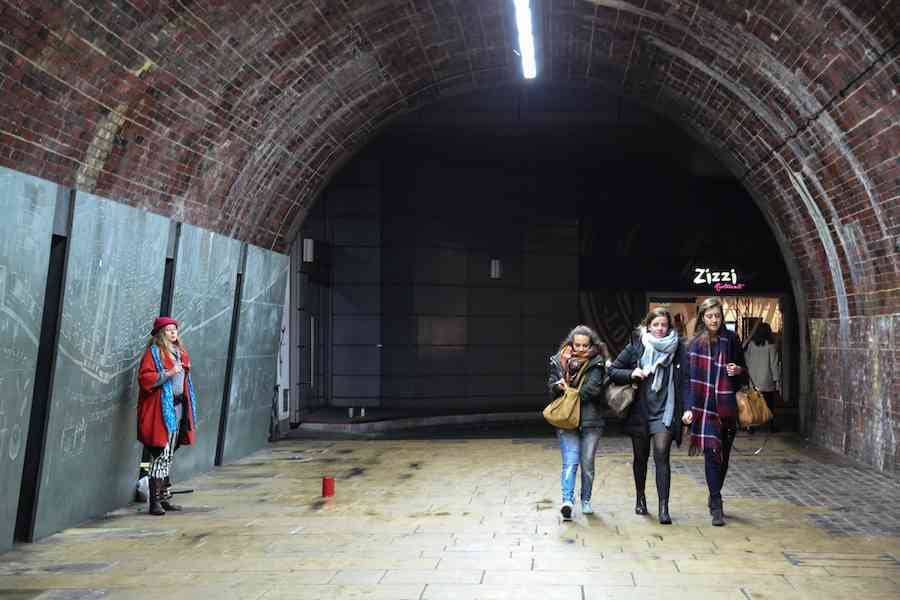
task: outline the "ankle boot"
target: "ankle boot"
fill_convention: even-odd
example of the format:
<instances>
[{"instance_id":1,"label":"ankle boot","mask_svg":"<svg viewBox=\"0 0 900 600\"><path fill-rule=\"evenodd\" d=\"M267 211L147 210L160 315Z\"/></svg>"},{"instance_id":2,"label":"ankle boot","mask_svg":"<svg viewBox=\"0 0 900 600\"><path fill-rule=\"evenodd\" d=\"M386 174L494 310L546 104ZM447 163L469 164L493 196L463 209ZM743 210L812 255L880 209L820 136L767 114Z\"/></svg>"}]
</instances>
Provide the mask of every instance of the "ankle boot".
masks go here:
<instances>
[{"instance_id":1,"label":"ankle boot","mask_svg":"<svg viewBox=\"0 0 900 600\"><path fill-rule=\"evenodd\" d=\"M638 492L636 498L635 513L639 515L647 515L648 513L646 498L645 494L642 492Z\"/></svg>"},{"instance_id":2,"label":"ankle boot","mask_svg":"<svg viewBox=\"0 0 900 600\"><path fill-rule=\"evenodd\" d=\"M169 498L171 498L171 493L168 493L168 497L163 498L160 503L163 509L167 511L181 511L183 510L182 506L170 502Z\"/></svg>"},{"instance_id":3,"label":"ankle boot","mask_svg":"<svg viewBox=\"0 0 900 600\"><path fill-rule=\"evenodd\" d=\"M711 498L710 503L710 513L712 517L712 526L724 526L726 523L724 518L723 505L721 495L715 498Z\"/></svg>"},{"instance_id":4,"label":"ankle boot","mask_svg":"<svg viewBox=\"0 0 900 600\"><path fill-rule=\"evenodd\" d=\"M162 505L164 490L164 483L162 479L158 478L149 478L149 508L148 510L149 514L158 516L165 515L166 511Z\"/></svg>"},{"instance_id":5,"label":"ankle boot","mask_svg":"<svg viewBox=\"0 0 900 600\"><path fill-rule=\"evenodd\" d=\"M668 505L668 499L659 499L659 514L658 516L660 524L671 524L672 522L671 518L669 514Z\"/></svg>"},{"instance_id":6,"label":"ankle boot","mask_svg":"<svg viewBox=\"0 0 900 600\"><path fill-rule=\"evenodd\" d=\"M169 476L166 476L163 481L164 482L163 489L163 496L161 502L162 507L167 511L181 511L183 510L182 506L172 503L173 494L170 489L171 485Z\"/></svg>"}]
</instances>

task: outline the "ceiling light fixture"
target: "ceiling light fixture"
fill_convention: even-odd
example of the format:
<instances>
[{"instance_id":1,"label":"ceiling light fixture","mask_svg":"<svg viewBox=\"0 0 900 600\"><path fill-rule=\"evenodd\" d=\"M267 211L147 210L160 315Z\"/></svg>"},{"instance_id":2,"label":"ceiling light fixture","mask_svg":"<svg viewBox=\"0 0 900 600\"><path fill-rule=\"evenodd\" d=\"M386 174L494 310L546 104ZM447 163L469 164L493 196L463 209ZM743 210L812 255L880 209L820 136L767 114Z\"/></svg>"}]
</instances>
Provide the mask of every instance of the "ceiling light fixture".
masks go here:
<instances>
[{"instance_id":1,"label":"ceiling light fixture","mask_svg":"<svg viewBox=\"0 0 900 600\"><path fill-rule=\"evenodd\" d=\"M521 54L523 70L523 74L526 79L532 79L536 77L536 65L533 33L532 16L529 0L514 0L516 15L516 21L518 33L519 47Z\"/></svg>"}]
</instances>

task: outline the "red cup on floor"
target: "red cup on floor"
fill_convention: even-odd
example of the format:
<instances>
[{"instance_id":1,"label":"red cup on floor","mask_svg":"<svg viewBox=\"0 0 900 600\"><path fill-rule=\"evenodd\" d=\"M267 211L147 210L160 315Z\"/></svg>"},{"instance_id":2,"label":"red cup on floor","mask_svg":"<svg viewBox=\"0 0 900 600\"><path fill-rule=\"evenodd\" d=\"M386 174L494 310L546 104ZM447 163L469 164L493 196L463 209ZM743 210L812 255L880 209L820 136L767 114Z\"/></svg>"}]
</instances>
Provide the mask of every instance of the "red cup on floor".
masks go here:
<instances>
[{"instance_id":1,"label":"red cup on floor","mask_svg":"<svg viewBox=\"0 0 900 600\"><path fill-rule=\"evenodd\" d=\"M335 481L333 477L323 477L322 482L322 497L333 497L335 492Z\"/></svg>"}]
</instances>

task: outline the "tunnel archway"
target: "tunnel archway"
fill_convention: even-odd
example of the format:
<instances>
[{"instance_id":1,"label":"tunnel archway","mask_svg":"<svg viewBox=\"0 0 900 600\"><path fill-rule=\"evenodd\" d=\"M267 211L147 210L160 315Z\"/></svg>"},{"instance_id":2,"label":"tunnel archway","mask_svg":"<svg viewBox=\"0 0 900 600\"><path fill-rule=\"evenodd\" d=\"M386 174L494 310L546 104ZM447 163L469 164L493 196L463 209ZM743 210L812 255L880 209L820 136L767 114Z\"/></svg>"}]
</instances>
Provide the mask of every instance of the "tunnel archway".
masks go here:
<instances>
[{"instance_id":1,"label":"tunnel archway","mask_svg":"<svg viewBox=\"0 0 900 600\"><path fill-rule=\"evenodd\" d=\"M180 2L164 7L69 2L49 8L37 2L3 3L1 164L271 248L286 250L291 234L331 175L395 115L461 91L484 89L519 80L511 6L506 2L461 1L332 3L319 0L307 3ZM897 458L893 331L898 311L897 170L898 128L898 5L894 2L770 3L763 12L750 3L579 0L533 2L541 81L601 87L656 108L702 140L720 156L756 200L783 247L800 301L802 339L810 339L808 380L817 403L809 428L817 441L883 468L893 469Z\"/></svg>"},{"instance_id":2,"label":"tunnel archway","mask_svg":"<svg viewBox=\"0 0 900 600\"><path fill-rule=\"evenodd\" d=\"M727 265L739 272L741 292L724 292L745 319L756 301L768 301L770 324L774 309L787 375L778 413L782 429L795 429L800 397L795 388L798 344L790 281L779 246L761 212L731 173L701 146L668 120L612 94L586 89L514 85L449 98L394 120L378 137L335 175L310 212L298 236L315 244L315 264L303 264L295 288L299 365L317 365L314 385L300 389L304 422L326 421L342 410L368 409L368 419L394 415L415 418L452 414L504 413L506 419L538 414L545 403L546 357L575 323L586 323L597 331L614 358L622 350L651 302L661 298L684 309L683 326L693 318L692 304L715 292L711 284L695 282L694 266ZM316 327L315 339L332 341L310 349L307 327ZM292 255L299 264L303 245L297 242ZM331 303L306 302L324 295ZM302 367L297 379L309 381Z\"/></svg>"}]
</instances>

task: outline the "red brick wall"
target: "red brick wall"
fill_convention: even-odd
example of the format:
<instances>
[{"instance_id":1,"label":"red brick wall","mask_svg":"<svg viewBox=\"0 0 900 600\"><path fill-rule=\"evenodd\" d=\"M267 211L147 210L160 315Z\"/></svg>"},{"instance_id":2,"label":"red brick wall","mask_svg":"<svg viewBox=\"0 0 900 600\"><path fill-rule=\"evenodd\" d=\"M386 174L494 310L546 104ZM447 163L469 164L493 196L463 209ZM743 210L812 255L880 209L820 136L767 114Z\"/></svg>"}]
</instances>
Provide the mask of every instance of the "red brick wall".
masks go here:
<instances>
[{"instance_id":1,"label":"red brick wall","mask_svg":"<svg viewBox=\"0 0 900 600\"><path fill-rule=\"evenodd\" d=\"M520 78L510 1L502 0L347 1L227 0L169 3L0 0L0 164L284 251L290 235L335 169L367 142L392 115L450 94L513 82ZM830 3L789 1L533 0L540 78L555 85L602 86L663 112L714 148L753 194L772 223L799 278L800 303L811 335L834 330L833 352L815 355L809 379L819 382L824 371L840 371L854 348L848 332L851 319L868 319L874 332L879 318L900 313L900 85L900 4L894 0L842 0ZM880 430L884 447L896 451L896 408L872 412L869 398L900 385L895 379L875 389L872 377L861 383L845 373L809 415L819 440L882 467L892 462L843 435L850 426L863 438ZM841 422L824 407L861 405ZM880 372L893 372L896 356Z\"/></svg>"}]
</instances>

